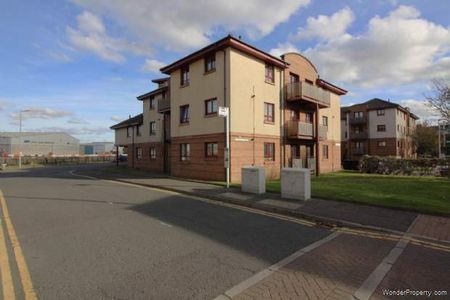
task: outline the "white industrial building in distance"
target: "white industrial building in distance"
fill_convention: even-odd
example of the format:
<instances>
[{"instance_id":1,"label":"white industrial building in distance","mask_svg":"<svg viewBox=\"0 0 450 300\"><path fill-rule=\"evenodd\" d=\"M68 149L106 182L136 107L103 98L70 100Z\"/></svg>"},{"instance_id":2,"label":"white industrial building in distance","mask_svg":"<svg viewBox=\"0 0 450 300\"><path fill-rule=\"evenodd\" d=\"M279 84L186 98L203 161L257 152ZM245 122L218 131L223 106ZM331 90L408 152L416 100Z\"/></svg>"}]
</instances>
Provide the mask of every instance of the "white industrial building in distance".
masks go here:
<instances>
[{"instance_id":1,"label":"white industrial building in distance","mask_svg":"<svg viewBox=\"0 0 450 300\"><path fill-rule=\"evenodd\" d=\"M60 132L0 132L0 155L17 155L20 153L25 156L46 156L50 155L59 156L70 156L79 154L79 140L66 133Z\"/></svg>"},{"instance_id":2,"label":"white industrial building in distance","mask_svg":"<svg viewBox=\"0 0 450 300\"><path fill-rule=\"evenodd\" d=\"M114 150L114 143L112 142L93 142L91 143L84 143L80 144L80 154L85 155L92 155L105 154L112 153Z\"/></svg>"}]
</instances>

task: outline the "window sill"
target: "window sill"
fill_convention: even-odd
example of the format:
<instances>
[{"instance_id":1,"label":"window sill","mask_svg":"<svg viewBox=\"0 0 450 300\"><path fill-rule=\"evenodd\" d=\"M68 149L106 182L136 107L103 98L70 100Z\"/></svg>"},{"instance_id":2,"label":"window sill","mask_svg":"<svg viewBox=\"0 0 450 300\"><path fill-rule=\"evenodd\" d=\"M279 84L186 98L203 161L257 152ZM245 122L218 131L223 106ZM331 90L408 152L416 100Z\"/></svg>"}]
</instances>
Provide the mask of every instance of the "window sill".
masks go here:
<instances>
[{"instance_id":1,"label":"window sill","mask_svg":"<svg viewBox=\"0 0 450 300\"><path fill-rule=\"evenodd\" d=\"M204 75L207 75L215 72L217 70L215 68L208 71L206 71L205 70Z\"/></svg>"},{"instance_id":2,"label":"window sill","mask_svg":"<svg viewBox=\"0 0 450 300\"><path fill-rule=\"evenodd\" d=\"M267 165L272 165L276 163L275 160L271 159L264 159L264 164Z\"/></svg>"},{"instance_id":3,"label":"window sill","mask_svg":"<svg viewBox=\"0 0 450 300\"><path fill-rule=\"evenodd\" d=\"M211 157L205 157L205 161L217 161L218 160L218 156L215 156Z\"/></svg>"},{"instance_id":4,"label":"window sill","mask_svg":"<svg viewBox=\"0 0 450 300\"><path fill-rule=\"evenodd\" d=\"M275 125L275 122L273 121L264 121L264 124Z\"/></svg>"},{"instance_id":5,"label":"window sill","mask_svg":"<svg viewBox=\"0 0 450 300\"><path fill-rule=\"evenodd\" d=\"M184 88L189 86L191 84L189 83L184 83L186 84L180 85L180 88Z\"/></svg>"},{"instance_id":6,"label":"window sill","mask_svg":"<svg viewBox=\"0 0 450 300\"><path fill-rule=\"evenodd\" d=\"M187 122L182 122L184 123L179 123L179 126L187 126L191 123Z\"/></svg>"},{"instance_id":7,"label":"window sill","mask_svg":"<svg viewBox=\"0 0 450 300\"><path fill-rule=\"evenodd\" d=\"M190 160L180 160L180 163L185 164L190 164Z\"/></svg>"},{"instance_id":8,"label":"window sill","mask_svg":"<svg viewBox=\"0 0 450 300\"><path fill-rule=\"evenodd\" d=\"M207 118L217 117L217 113L213 113L209 114L205 114L204 117Z\"/></svg>"},{"instance_id":9,"label":"window sill","mask_svg":"<svg viewBox=\"0 0 450 300\"><path fill-rule=\"evenodd\" d=\"M275 82L269 80L265 80L265 83L273 85L275 85Z\"/></svg>"}]
</instances>

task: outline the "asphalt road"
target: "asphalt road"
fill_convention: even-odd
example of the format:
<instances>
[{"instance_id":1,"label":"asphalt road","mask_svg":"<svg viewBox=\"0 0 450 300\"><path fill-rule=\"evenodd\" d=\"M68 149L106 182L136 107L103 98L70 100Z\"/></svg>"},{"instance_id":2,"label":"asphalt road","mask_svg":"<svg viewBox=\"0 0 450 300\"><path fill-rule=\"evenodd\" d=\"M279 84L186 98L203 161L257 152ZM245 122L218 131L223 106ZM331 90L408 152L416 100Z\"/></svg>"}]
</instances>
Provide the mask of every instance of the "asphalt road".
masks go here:
<instances>
[{"instance_id":1,"label":"asphalt road","mask_svg":"<svg viewBox=\"0 0 450 300\"><path fill-rule=\"evenodd\" d=\"M75 167L55 167L0 174L0 189L4 194L12 223L20 243L37 297L41 299L211 299L263 269L300 249L330 234L326 229L306 226L258 214L208 203L171 193L108 182L77 177L68 173ZM8 250L15 291L18 299L25 296L20 283L19 267L12 262L13 249L7 239ZM2 224L5 233L8 228Z\"/></svg>"}]
</instances>

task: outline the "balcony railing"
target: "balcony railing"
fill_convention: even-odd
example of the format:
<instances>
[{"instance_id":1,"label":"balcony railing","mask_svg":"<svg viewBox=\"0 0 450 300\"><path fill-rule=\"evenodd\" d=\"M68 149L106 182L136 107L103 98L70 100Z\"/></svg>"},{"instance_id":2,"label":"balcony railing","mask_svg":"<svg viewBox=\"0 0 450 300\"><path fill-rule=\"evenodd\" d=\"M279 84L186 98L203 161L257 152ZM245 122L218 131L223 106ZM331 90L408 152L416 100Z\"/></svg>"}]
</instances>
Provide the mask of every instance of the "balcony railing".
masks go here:
<instances>
[{"instance_id":1,"label":"balcony railing","mask_svg":"<svg viewBox=\"0 0 450 300\"><path fill-rule=\"evenodd\" d=\"M363 155L364 153L364 148L353 148L352 150L352 154L355 155Z\"/></svg>"},{"instance_id":2,"label":"balcony railing","mask_svg":"<svg viewBox=\"0 0 450 300\"><path fill-rule=\"evenodd\" d=\"M358 140L367 139L368 137L368 133L366 132L357 132L359 133L352 132L354 133L350 133L350 139L354 140Z\"/></svg>"},{"instance_id":3,"label":"balcony railing","mask_svg":"<svg viewBox=\"0 0 450 300\"><path fill-rule=\"evenodd\" d=\"M170 98L166 98L162 99L159 99L158 102L158 111L161 112L167 111L170 110Z\"/></svg>"},{"instance_id":4,"label":"balcony railing","mask_svg":"<svg viewBox=\"0 0 450 300\"><path fill-rule=\"evenodd\" d=\"M366 117L352 117L354 118L350 118L349 123L351 125L358 125L365 124L367 121Z\"/></svg>"},{"instance_id":5,"label":"balcony railing","mask_svg":"<svg viewBox=\"0 0 450 300\"><path fill-rule=\"evenodd\" d=\"M288 136L291 137L311 137L311 138L316 136L313 124L312 123L300 122L292 120L289 120L287 124L288 126ZM327 139L328 135L328 128L327 126L319 125L319 138L323 140Z\"/></svg>"},{"instance_id":6,"label":"balcony railing","mask_svg":"<svg viewBox=\"0 0 450 300\"><path fill-rule=\"evenodd\" d=\"M311 123L300 122L292 120L288 120L288 136L295 137L302 136L313 137L314 133L313 128L313 124Z\"/></svg>"},{"instance_id":7,"label":"balcony railing","mask_svg":"<svg viewBox=\"0 0 450 300\"><path fill-rule=\"evenodd\" d=\"M291 83L286 83L286 100L290 101L302 99L310 101L318 102L320 104L324 105L329 106L330 104L331 95L329 91L323 89L308 83L304 82L295 82Z\"/></svg>"}]
</instances>

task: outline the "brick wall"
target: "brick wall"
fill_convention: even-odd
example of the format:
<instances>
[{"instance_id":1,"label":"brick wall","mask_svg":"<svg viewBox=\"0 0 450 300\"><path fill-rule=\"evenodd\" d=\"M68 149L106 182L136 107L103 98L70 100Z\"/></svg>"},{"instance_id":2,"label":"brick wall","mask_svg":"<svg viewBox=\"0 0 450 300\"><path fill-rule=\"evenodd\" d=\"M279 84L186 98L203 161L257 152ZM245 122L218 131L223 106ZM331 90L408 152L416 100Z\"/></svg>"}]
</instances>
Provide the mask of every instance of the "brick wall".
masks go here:
<instances>
[{"instance_id":1,"label":"brick wall","mask_svg":"<svg viewBox=\"0 0 450 300\"><path fill-rule=\"evenodd\" d=\"M224 181L226 178L224 164L224 144L225 136L222 132L217 134L213 134L181 137L172 138L171 153L171 174L172 176L196 179ZM205 158L205 142L218 142L218 156L213 158ZM180 144L185 143L190 144L190 159L187 161L181 161L180 156Z\"/></svg>"},{"instance_id":2,"label":"brick wall","mask_svg":"<svg viewBox=\"0 0 450 300\"><path fill-rule=\"evenodd\" d=\"M163 172L164 168L164 160L163 143L136 143L133 150L132 144L128 145L128 166L132 167L134 157L134 167L137 169L147 170L152 171ZM150 159L150 148L155 146L156 152L156 159ZM142 156L139 160L136 156L136 150L138 147L142 148Z\"/></svg>"}]
</instances>

